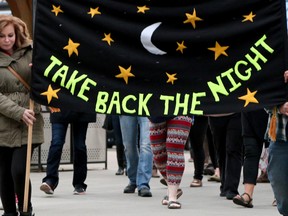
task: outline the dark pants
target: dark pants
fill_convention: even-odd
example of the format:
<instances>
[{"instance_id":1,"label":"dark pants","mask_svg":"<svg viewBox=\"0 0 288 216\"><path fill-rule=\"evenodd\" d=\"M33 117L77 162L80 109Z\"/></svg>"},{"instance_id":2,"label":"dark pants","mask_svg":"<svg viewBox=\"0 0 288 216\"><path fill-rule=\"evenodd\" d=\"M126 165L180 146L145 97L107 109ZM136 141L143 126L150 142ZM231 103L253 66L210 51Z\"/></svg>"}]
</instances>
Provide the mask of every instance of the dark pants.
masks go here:
<instances>
[{"instance_id":1,"label":"dark pants","mask_svg":"<svg viewBox=\"0 0 288 216\"><path fill-rule=\"evenodd\" d=\"M114 136L115 140L116 148L117 159L118 167L123 169L126 168L126 159L125 155L123 142L122 137L121 129L120 125L119 116L113 115L111 116L112 120L112 123Z\"/></svg>"},{"instance_id":2,"label":"dark pants","mask_svg":"<svg viewBox=\"0 0 288 216\"><path fill-rule=\"evenodd\" d=\"M258 173L259 161L260 159L263 147L263 141L258 141L253 137L243 137L245 153L244 160L243 172L244 176L243 181L244 185L246 183L257 185L256 184Z\"/></svg>"},{"instance_id":3,"label":"dark pants","mask_svg":"<svg viewBox=\"0 0 288 216\"><path fill-rule=\"evenodd\" d=\"M242 151L243 144L241 130L241 114L239 113L227 116L219 117L209 117L212 134L215 142L219 162L219 166L221 178L221 184L220 188L221 194L219 195L225 196L230 195L234 195L238 194L238 188L241 174L242 160Z\"/></svg>"},{"instance_id":4,"label":"dark pants","mask_svg":"<svg viewBox=\"0 0 288 216\"><path fill-rule=\"evenodd\" d=\"M244 148L244 162L243 169L244 179L243 184L247 183L256 185L258 173L259 162L261 155L263 147L264 141L265 143L264 137L267 125L268 118L268 114L263 110L254 110L256 111L242 112L241 115L242 125L242 129Z\"/></svg>"},{"instance_id":5,"label":"dark pants","mask_svg":"<svg viewBox=\"0 0 288 216\"><path fill-rule=\"evenodd\" d=\"M19 211L23 211L24 193L25 184L26 168L27 144L18 148L14 148L0 147L0 195L4 210L6 214L10 213L12 214L17 212L16 208L15 197L15 193L18 198L18 205ZM31 184L29 181L28 209L29 211L31 207Z\"/></svg>"},{"instance_id":6,"label":"dark pants","mask_svg":"<svg viewBox=\"0 0 288 216\"><path fill-rule=\"evenodd\" d=\"M71 124L71 128L73 153L73 170L74 168L73 176L73 180L72 185L75 187L81 187L86 189L87 185L84 183L86 179L87 175L87 150L85 140L86 142L86 135L88 126L88 122L76 122L78 123ZM46 176L42 181L48 183L54 190L57 186L59 181L59 175L58 170L60 163L62 152L63 146L64 146L68 123L52 123L52 139L47 161L47 165Z\"/></svg>"},{"instance_id":7,"label":"dark pants","mask_svg":"<svg viewBox=\"0 0 288 216\"><path fill-rule=\"evenodd\" d=\"M214 168L214 169L219 168L218 159L216 149L216 147L214 143L212 133L210 127L210 126L208 123L207 131L206 135L207 139L209 154L211 162Z\"/></svg>"},{"instance_id":8,"label":"dark pants","mask_svg":"<svg viewBox=\"0 0 288 216\"><path fill-rule=\"evenodd\" d=\"M202 180L203 176L204 163L205 159L204 146L204 140L206 135L208 124L208 117L202 116L195 116L194 119L194 123L190 130L190 136L189 134L190 139L191 149L193 151L194 155L194 178L200 180Z\"/></svg>"}]
</instances>

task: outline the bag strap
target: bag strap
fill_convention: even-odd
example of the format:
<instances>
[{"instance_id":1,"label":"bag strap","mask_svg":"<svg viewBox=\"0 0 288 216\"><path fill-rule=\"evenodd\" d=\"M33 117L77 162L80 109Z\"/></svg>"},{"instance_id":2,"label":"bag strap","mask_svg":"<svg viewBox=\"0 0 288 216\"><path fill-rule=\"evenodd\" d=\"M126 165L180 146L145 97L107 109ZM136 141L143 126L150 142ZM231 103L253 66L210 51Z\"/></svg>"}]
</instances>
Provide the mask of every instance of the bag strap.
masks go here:
<instances>
[{"instance_id":1,"label":"bag strap","mask_svg":"<svg viewBox=\"0 0 288 216\"><path fill-rule=\"evenodd\" d=\"M30 88L31 89L29 85L16 71L10 66L8 66L8 70L21 82L30 92Z\"/></svg>"}]
</instances>

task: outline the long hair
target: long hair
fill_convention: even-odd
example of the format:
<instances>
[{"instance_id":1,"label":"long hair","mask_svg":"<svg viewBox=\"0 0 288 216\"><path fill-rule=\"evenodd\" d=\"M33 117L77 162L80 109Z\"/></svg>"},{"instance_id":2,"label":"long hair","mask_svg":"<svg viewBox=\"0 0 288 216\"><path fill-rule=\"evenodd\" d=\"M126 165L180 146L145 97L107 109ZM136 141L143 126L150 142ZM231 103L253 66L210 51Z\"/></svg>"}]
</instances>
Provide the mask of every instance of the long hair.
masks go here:
<instances>
[{"instance_id":1,"label":"long hair","mask_svg":"<svg viewBox=\"0 0 288 216\"><path fill-rule=\"evenodd\" d=\"M0 32L7 26L11 24L13 25L15 30L15 34L16 38L15 39L15 43L14 48L15 50L23 46L23 44L26 44L31 42L31 40L29 32L26 24L20 19L14 16L10 15L0 15Z\"/></svg>"}]
</instances>

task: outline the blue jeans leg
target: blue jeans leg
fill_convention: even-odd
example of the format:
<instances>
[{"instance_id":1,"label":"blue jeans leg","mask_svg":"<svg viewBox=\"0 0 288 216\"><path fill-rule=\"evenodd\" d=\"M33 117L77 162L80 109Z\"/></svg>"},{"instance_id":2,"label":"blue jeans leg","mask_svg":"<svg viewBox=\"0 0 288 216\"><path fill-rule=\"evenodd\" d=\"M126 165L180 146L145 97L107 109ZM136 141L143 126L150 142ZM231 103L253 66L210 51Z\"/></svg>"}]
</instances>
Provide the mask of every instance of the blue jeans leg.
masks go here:
<instances>
[{"instance_id":1,"label":"blue jeans leg","mask_svg":"<svg viewBox=\"0 0 288 216\"><path fill-rule=\"evenodd\" d=\"M153 160L153 155L151 147L150 138L149 120L145 117L137 117L138 121L138 123L140 126L140 138L139 142L140 150L140 156L138 165L137 176L137 180L138 190L139 190L144 187L146 187L150 188L149 183L152 176Z\"/></svg>"},{"instance_id":2,"label":"blue jeans leg","mask_svg":"<svg viewBox=\"0 0 288 216\"><path fill-rule=\"evenodd\" d=\"M270 181L275 197L277 201L277 207L279 212L283 215L288 216L288 183L287 185L288 177L288 143L286 142L270 142L269 148L268 169L268 177Z\"/></svg>"},{"instance_id":3,"label":"blue jeans leg","mask_svg":"<svg viewBox=\"0 0 288 216\"><path fill-rule=\"evenodd\" d=\"M152 174L152 152L150 144L149 127L149 122L148 118L144 117L128 116L120 116L120 123L122 134L123 144L125 149L125 153L127 162L127 173L130 183L128 184L137 185L139 190L144 187L149 187L149 182L151 178ZM140 135L139 140L139 149L138 146L138 124L139 126Z\"/></svg>"},{"instance_id":4,"label":"blue jeans leg","mask_svg":"<svg viewBox=\"0 0 288 216\"><path fill-rule=\"evenodd\" d=\"M42 182L46 182L53 187L54 190L57 187L59 179L59 175L58 170L61 158L63 146L64 146L68 123L52 123L52 137L51 144L49 150L47 161L46 177L44 178L43 178Z\"/></svg>"},{"instance_id":5,"label":"blue jeans leg","mask_svg":"<svg viewBox=\"0 0 288 216\"><path fill-rule=\"evenodd\" d=\"M74 170L73 175L73 181L72 183L74 187L81 187L85 189L86 191L87 185L83 182L85 182L87 175L87 156L86 137L88 125L88 122L76 122L78 123L73 123L71 124L72 134L72 141L74 150L73 151L73 166Z\"/></svg>"}]
</instances>

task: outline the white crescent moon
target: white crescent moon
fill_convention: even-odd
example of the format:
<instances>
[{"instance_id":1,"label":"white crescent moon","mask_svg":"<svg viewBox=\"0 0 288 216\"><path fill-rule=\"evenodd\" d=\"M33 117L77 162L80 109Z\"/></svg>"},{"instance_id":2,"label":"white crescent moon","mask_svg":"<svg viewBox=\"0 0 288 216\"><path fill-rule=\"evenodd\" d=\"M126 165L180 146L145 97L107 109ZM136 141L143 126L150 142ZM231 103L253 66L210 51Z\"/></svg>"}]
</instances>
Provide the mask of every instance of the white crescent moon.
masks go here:
<instances>
[{"instance_id":1,"label":"white crescent moon","mask_svg":"<svg viewBox=\"0 0 288 216\"><path fill-rule=\"evenodd\" d=\"M144 48L151 53L157 55L162 55L166 54L166 52L161 50L154 45L151 40L153 34L156 29L160 26L161 22L157 22L145 28L142 32L140 36L140 40Z\"/></svg>"}]
</instances>

